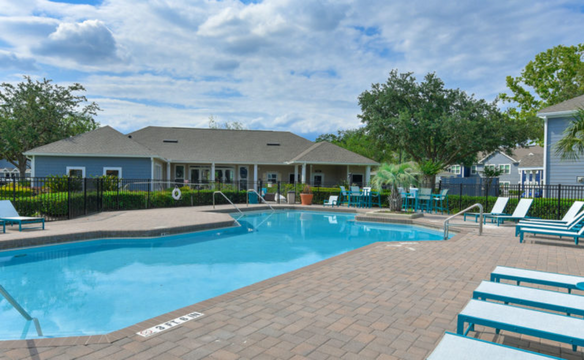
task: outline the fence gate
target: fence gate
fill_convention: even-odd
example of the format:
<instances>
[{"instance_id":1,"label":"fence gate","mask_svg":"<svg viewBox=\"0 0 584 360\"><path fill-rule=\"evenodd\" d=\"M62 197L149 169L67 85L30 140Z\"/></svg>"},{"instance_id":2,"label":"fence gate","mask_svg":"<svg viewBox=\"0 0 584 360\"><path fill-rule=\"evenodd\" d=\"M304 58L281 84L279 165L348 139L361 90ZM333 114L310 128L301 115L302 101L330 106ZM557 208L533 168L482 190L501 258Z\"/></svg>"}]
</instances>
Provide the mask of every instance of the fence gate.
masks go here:
<instances>
[{"instance_id":1,"label":"fence gate","mask_svg":"<svg viewBox=\"0 0 584 360\"><path fill-rule=\"evenodd\" d=\"M100 212L102 209L102 189L100 178L85 178L81 179L75 178L69 178L68 195L69 219L77 218L77 217L94 214Z\"/></svg>"}]
</instances>

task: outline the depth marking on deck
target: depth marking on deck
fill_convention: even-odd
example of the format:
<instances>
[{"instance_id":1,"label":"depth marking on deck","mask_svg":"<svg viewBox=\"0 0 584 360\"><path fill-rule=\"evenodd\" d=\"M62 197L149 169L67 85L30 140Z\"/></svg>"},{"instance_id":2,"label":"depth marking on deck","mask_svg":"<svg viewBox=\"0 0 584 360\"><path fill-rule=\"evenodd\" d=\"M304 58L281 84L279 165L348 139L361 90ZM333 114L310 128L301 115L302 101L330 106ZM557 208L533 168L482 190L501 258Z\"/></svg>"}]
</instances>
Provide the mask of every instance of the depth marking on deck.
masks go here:
<instances>
[{"instance_id":1,"label":"depth marking on deck","mask_svg":"<svg viewBox=\"0 0 584 360\"><path fill-rule=\"evenodd\" d=\"M144 337L148 337L160 332L167 330L173 327L188 321L204 316L204 314L196 312L193 312L177 318L163 323L147 329L136 333L138 335Z\"/></svg>"}]
</instances>

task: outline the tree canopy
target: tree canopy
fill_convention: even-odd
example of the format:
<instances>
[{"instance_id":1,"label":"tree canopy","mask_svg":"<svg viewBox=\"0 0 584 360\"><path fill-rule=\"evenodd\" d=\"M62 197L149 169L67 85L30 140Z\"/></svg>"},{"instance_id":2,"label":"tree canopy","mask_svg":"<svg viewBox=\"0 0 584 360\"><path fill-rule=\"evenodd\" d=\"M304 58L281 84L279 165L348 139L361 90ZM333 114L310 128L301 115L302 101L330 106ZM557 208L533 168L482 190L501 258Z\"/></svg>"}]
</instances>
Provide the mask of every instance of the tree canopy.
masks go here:
<instances>
[{"instance_id":1,"label":"tree canopy","mask_svg":"<svg viewBox=\"0 0 584 360\"><path fill-rule=\"evenodd\" d=\"M498 110L495 102L489 103L484 100L476 98L459 89L447 89L443 81L433 73L427 74L422 82L417 82L412 73L398 74L397 70L392 70L385 84L373 84L371 89L364 92L358 97L362 112L359 116L368 132L378 142L384 143L394 151L402 150L413 160L434 172L437 166L445 168L454 164L461 164L469 166L476 161L476 157L479 152L489 152L499 149L509 152L513 148L527 144L528 138L524 124L512 120ZM434 184L434 175L425 174L432 187Z\"/></svg>"},{"instance_id":2,"label":"tree canopy","mask_svg":"<svg viewBox=\"0 0 584 360\"><path fill-rule=\"evenodd\" d=\"M212 114L209 118L209 123L208 125L210 129L217 129L238 130L246 130L248 129L243 123L235 121L229 121L221 123L221 122L216 121L213 115Z\"/></svg>"},{"instance_id":3,"label":"tree canopy","mask_svg":"<svg viewBox=\"0 0 584 360\"><path fill-rule=\"evenodd\" d=\"M575 115L574 118L563 133L563 137L555 144L554 148L556 155L560 156L562 160L578 160L582 154L584 156L584 109L579 109Z\"/></svg>"},{"instance_id":4,"label":"tree canopy","mask_svg":"<svg viewBox=\"0 0 584 360\"><path fill-rule=\"evenodd\" d=\"M329 133L320 135L316 138L316 142L327 141L341 147L371 159L381 163L382 162L393 160L393 152L382 144L376 143L372 137L368 135L364 128L357 128L359 129L342 130L338 131L337 135Z\"/></svg>"},{"instance_id":5,"label":"tree canopy","mask_svg":"<svg viewBox=\"0 0 584 360\"><path fill-rule=\"evenodd\" d=\"M67 87L53 84L51 80L35 81L25 75L24 81L17 84L1 83L0 88L0 158L4 158L18 168L23 178L27 167L27 159L23 153L34 148L59 140L95 129L99 126L93 118L100 109L96 103L91 103L83 106L87 101L86 96L74 95L75 92L86 91L83 86L76 83Z\"/></svg>"},{"instance_id":6,"label":"tree canopy","mask_svg":"<svg viewBox=\"0 0 584 360\"><path fill-rule=\"evenodd\" d=\"M506 82L511 94L500 94L500 99L504 102L516 104L516 106L508 108L507 112L513 119L525 122L529 129L532 139L541 143L543 139L543 120L536 116L537 112L541 109L584 94L584 43L572 46L559 45L536 55L534 60L530 61L521 72L521 75L517 77L507 76Z\"/></svg>"}]
</instances>

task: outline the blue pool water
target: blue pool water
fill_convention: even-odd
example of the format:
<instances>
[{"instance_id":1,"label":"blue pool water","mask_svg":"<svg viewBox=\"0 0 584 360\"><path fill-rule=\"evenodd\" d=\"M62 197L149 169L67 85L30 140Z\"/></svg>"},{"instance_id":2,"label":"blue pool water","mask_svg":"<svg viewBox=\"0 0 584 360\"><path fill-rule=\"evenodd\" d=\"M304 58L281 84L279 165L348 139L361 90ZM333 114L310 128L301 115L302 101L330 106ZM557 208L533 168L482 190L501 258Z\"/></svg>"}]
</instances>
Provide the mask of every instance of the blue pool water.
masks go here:
<instances>
[{"instance_id":1,"label":"blue pool water","mask_svg":"<svg viewBox=\"0 0 584 360\"><path fill-rule=\"evenodd\" d=\"M0 252L0 284L34 317L39 319L44 335L48 337L75 336L109 333L142 321L234 290L379 241L410 241L441 240L441 232L423 228L404 225L385 225L354 222L354 215L348 214L291 211L284 212L248 214L239 220L243 227L147 239L107 239ZM27 321L0 295L0 339L20 339L37 337L34 325Z\"/></svg>"}]
</instances>

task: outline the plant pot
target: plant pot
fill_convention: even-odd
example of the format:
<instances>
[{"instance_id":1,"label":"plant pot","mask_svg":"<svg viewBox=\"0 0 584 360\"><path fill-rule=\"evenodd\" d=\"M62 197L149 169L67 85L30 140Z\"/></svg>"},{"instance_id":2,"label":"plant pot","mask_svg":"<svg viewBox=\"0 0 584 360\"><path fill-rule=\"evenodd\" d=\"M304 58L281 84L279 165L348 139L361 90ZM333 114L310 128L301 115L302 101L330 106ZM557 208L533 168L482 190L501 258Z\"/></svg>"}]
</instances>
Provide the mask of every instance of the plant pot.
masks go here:
<instances>
[{"instance_id":1,"label":"plant pot","mask_svg":"<svg viewBox=\"0 0 584 360\"><path fill-rule=\"evenodd\" d=\"M301 204L304 205L311 205L312 203L313 198L313 194L300 194L301 200Z\"/></svg>"}]
</instances>

